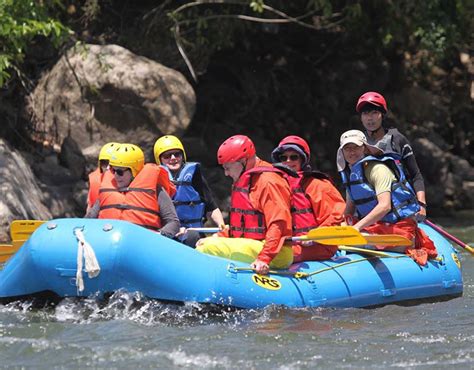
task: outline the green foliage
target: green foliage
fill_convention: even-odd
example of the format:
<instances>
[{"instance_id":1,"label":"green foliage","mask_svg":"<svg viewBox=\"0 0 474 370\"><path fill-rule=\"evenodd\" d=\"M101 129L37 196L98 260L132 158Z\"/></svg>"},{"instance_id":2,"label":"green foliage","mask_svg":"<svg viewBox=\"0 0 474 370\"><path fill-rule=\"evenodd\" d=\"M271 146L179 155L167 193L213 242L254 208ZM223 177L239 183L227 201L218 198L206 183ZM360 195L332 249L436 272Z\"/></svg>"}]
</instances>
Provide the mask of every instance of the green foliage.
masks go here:
<instances>
[{"instance_id":1,"label":"green foliage","mask_svg":"<svg viewBox=\"0 0 474 370\"><path fill-rule=\"evenodd\" d=\"M48 10L60 7L61 4L59 0L46 1L22 0L0 0L0 87L4 85L10 77L11 69L18 69L23 60L25 52L29 45L35 37L40 36L49 37L56 47L63 41L69 30L59 21L52 18L48 15Z\"/></svg>"},{"instance_id":2,"label":"green foliage","mask_svg":"<svg viewBox=\"0 0 474 370\"><path fill-rule=\"evenodd\" d=\"M264 9L264 4L263 0L258 0L254 1L251 1L250 4L250 8L255 12L259 13L263 13Z\"/></svg>"},{"instance_id":3,"label":"green foliage","mask_svg":"<svg viewBox=\"0 0 474 370\"><path fill-rule=\"evenodd\" d=\"M472 17L473 7L471 0L441 0L419 1L406 0L390 1L366 1L360 0L355 4L347 6L345 12L348 16L346 26L349 34L359 35L370 44L386 49L403 46L406 50L413 52L420 50L427 50L434 60L439 60L448 55L450 50L454 47L458 47L472 39L473 25Z\"/></svg>"}]
</instances>

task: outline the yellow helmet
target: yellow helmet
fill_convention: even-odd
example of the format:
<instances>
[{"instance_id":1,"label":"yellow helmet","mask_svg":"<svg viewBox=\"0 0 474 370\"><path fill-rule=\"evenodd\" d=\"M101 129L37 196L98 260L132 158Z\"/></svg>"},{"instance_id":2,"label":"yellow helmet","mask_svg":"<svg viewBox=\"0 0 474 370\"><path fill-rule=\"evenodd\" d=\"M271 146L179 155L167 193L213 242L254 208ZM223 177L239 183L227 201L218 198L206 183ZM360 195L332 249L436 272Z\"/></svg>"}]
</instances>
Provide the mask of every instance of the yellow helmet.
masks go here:
<instances>
[{"instance_id":1,"label":"yellow helmet","mask_svg":"<svg viewBox=\"0 0 474 370\"><path fill-rule=\"evenodd\" d=\"M103 147L101 149L98 157L99 165L100 167L100 162L101 160L105 160L109 161L111 156L112 151L120 144L115 142L110 142L103 145Z\"/></svg>"},{"instance_id":2,"label":"yellow helmet","mask_svg":"<svg viewBox=\"0 0 474 370\"><path fill-rule=\"evenodd\" d=\"M134 178L143 168L145 160L144 154L142 150L136 145L132 144L124 143L126 144L119 144L113 150L109 161L109 165L112 166L130 168L130 169Z\"/></svg>"},{"instance_id":3,"label":"yellow helmet","mask_svg":"<svg viewBox=\"0 0 474 370\"><path fill-rule=\"evenodd\" d=\"M186 153L183 146L182 142L175 136L171 135L166 135L157 139L154 145L154 152L155 160L157 164L161 164L160 159L160 155L169 150L176 149L180 149L183 153L183 158L186 163Z\"/></svg>"}]
</instances>

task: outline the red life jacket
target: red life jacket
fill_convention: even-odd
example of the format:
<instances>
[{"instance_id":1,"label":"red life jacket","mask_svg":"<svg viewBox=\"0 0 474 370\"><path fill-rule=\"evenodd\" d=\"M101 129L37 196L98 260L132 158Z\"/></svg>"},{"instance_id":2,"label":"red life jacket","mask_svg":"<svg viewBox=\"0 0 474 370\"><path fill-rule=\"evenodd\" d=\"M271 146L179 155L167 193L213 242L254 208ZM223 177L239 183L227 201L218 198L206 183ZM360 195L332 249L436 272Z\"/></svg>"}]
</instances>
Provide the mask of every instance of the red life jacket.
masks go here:
<instances>
[{"instance_id":1,"label":"red life jacket","mask_svg":"<svg viewBox=\"0 0 474 370\"><path fill-rule=\"evenodd\" d=\"M97 200L99 196L99 191L101 183L103 177L103 173L101 172L100 168L97 168L97 169L90 173L88 177L89 177L89 187L88 198L87 202L89 207L93 206Z\"/></svg>"},{"instance_id":2,"label":"red life jacket","mask_svg":"<svg viewBox=\"0 0 474 370\"><path fill-rule=\"evenodd\" d=\"M119 189L113 175L109 172L104 175L99 193L100 209L98 218L116 219L125 220L148 228L157 230L161 228L161 220L159 214L159 208L156 190L158 185L164 188L167 184L163 184L162 168L154 164L146 164L133 180L128 187Z\"/></svg>"},{"instance_id":3,"label":"red life jacket","mask_svg":"<svg viewBox=\"0 0 474 370\"><path fill-rule=\"evenodd\" d=\"M309 178L324 179L328 179L328 176L318 171L312 172L299 172L299 177L286 176L286 178L289 183L291 191L291 204L292 226L293 235L297 236L305 234L310 230L319 226L316 220L309 196L307 195L303 186L304 181Z\"/></svg>"},{"instance_id":4,"label":"red life jacket","mask_svg":"<svg viewBox=\"0 0 474 370\"><path fill-rule=\"evenodd\" d=\"M251 181L253 176L264 172L273 172L283 175L283 172L273 167L256 167L244 172L233 186L231 197L230 220L229 235L234 238L241 237L257 240L264 240L266 233L266 224L264 214L253 207L250 201L249 193L252 184Z\"/></svg>"}]
</instances>

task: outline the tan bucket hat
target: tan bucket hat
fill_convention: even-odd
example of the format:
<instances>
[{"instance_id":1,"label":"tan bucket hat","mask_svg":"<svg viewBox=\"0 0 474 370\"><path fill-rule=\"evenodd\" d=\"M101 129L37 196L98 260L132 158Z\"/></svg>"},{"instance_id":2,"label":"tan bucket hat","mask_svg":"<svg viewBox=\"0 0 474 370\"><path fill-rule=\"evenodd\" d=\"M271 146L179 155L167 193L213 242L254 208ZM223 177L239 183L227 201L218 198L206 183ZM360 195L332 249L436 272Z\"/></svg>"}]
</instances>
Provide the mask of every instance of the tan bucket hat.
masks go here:
<instances>
[{"instance_id":1,"label":"tan bucket hat","mask_svg":"<svg viewBox=\"0 0 474 370\"><path fill-rule=\"evenodd\" d=\"M337 152L337 165L338 171L343 171L346 166L346 162L343 153L342 148L347 144L352 143L358 146L365 145L371 155L378 156L383 155L383 151L375 146L368 144L365 134L359 130L350 130L343 133L340 138L340 146Z\"/></svg>"}]
</instances>

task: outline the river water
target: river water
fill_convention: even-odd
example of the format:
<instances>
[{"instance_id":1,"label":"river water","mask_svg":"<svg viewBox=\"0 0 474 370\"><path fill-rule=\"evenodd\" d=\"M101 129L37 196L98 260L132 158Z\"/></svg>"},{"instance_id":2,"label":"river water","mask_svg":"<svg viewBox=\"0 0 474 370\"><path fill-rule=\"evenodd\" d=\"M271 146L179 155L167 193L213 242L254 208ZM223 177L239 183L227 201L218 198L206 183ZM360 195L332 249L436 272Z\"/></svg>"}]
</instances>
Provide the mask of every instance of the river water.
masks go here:
<instances>
[{"instance_id":1,"label":"river water","mask_svg":"<svg viewBox=\"0 0 474 370\"><path fill-rule=\"evenodd\" d=\"M464 296L446 302L430 303L407 307L392 305L374 309L286 309L274 306L263 310L218 310L196 304L179 305L147 300L140 296L117 292L104 306L93 299L80 300L66 299L54 307L33 308L32 302L12 303L0 306L0 367L17 368L131 368L282 369L341 368L398 368L443 369L447 368L474 369L474 257L462 250L460 257L463 269ZM474 246L474 227L472 213L461 219L436 220L462 240Z\"/></svg>"}]
</instances>

